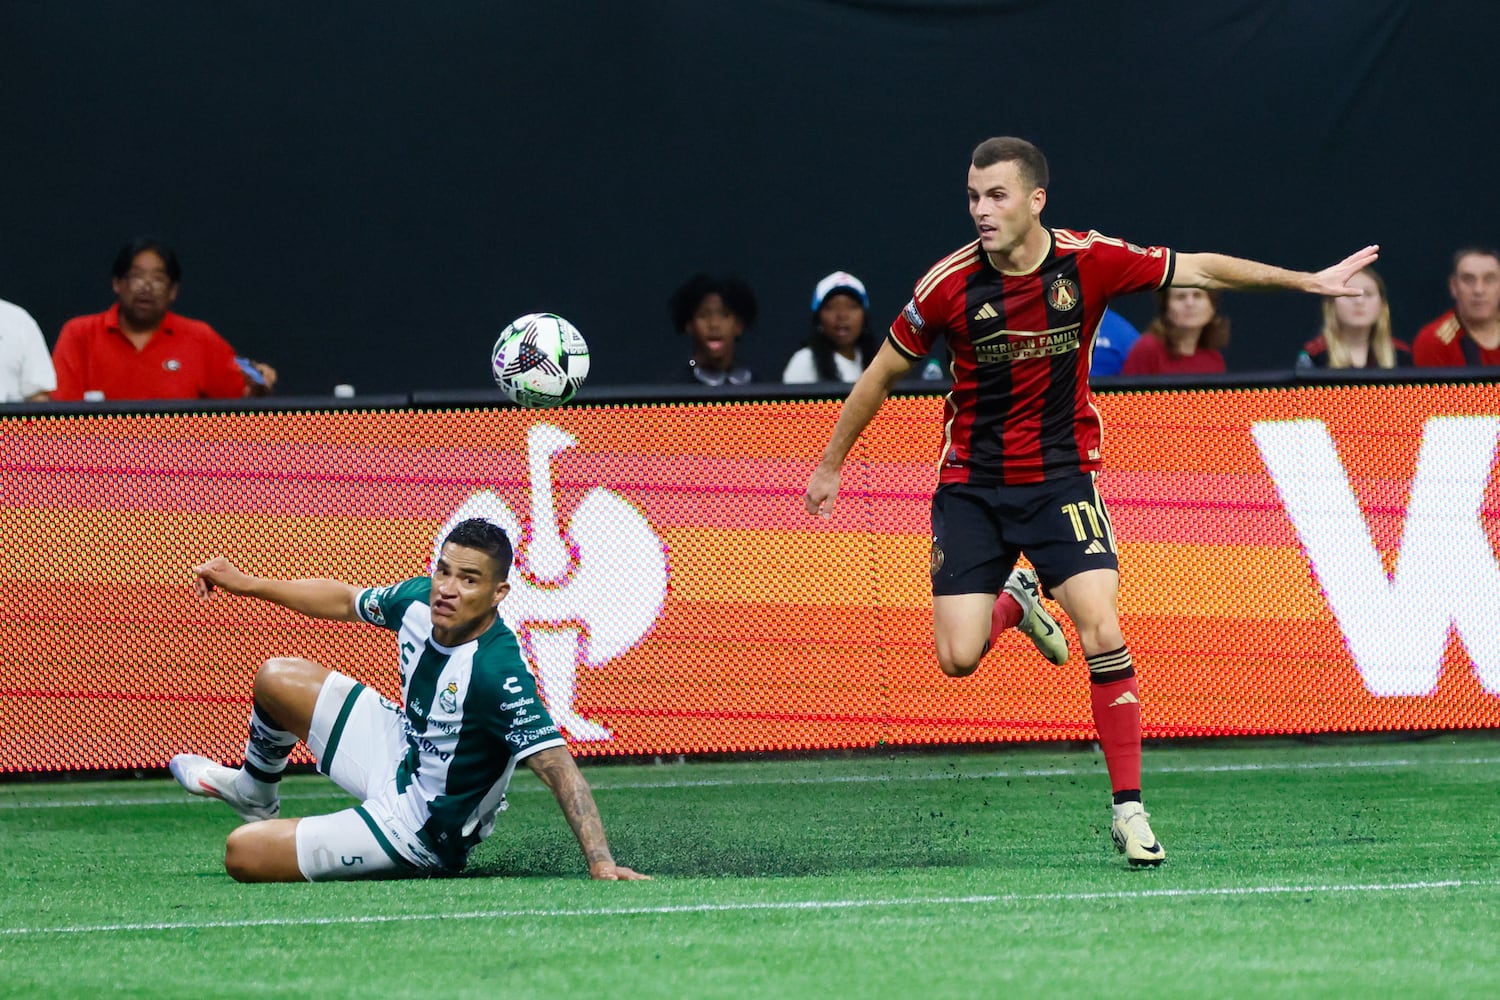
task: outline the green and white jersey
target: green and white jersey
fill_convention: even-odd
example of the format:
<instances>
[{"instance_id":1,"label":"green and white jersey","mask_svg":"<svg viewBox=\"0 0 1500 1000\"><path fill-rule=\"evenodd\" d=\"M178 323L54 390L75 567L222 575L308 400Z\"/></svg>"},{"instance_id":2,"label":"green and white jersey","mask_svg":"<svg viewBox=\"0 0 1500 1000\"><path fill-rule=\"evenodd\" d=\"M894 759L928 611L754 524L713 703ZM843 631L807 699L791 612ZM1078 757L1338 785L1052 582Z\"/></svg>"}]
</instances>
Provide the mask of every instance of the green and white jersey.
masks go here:
<instances>
[{"instance_id":1,"label":"green and white jersey","mask_svg":"<svg viewBox=\"0 0 1500 1000\"><path fill-rule=\"evenodd\" d=\"M454 870L462 868L471 849L490 834L516 764L537 751L567 744L541 701L534 680L523 659L516 636L500 618L480 637L455 648L444 647L432 638L429 577L419 577L386 587L361 590L356 601L357 613L364 622L398 632L400 678L407 752L396 773L396 818L412 830L435 857L410 859Z\"/></svg>"}]
</instances>

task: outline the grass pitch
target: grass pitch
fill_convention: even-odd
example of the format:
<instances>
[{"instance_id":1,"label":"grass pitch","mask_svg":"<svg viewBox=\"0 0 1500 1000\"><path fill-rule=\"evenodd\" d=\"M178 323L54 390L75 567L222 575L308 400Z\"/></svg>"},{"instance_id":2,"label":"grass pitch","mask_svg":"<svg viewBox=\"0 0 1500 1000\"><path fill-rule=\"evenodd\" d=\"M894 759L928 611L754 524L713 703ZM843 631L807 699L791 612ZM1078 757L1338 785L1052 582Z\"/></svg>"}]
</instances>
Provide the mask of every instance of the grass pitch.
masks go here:
<instances>
[{"instance_id":1,"label":"grass pitch","mask_svg":"<svg viewBox=\"0 0 1500 1000\"><path fill-rule=\"evenodd\" d=\"M187 796L168 780L0 784L0 996L399 997L976 997L1500 997L1500 739L1464 734L1410 742L1224 743L1148 750L1145 798L1169 859L1161 869L1130 870L1108 841L1107 781L1098 754L1027 749L951 754L901 752L789 760L586 767L619 860L657 877L652 883L592 883L560 812L528 771L517 776L509 809L462 879L243 887L222 874L222 842L235 820L224 805ZM349 801L323 778L288 777L282 815L306 815L341 808Z\"/></svg>"}]
</instances>

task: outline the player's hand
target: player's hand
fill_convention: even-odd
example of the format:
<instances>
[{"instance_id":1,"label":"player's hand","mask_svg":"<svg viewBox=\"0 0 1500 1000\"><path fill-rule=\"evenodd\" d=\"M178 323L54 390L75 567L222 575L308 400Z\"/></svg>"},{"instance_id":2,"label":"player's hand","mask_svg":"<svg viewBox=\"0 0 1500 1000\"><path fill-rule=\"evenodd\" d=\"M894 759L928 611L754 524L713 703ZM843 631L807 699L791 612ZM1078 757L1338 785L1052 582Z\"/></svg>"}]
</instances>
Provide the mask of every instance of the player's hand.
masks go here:
<instances>
[{"instance_id":1,"label":"player's hand","mask_svg":"<svg viewBox=\"0 0 1500 1000\"><path fill-rule=\"evenodd\" d=\"M202 599L209 599L216 588L221 588L231 593L239 594L244 593L252 580L225 557L217 556L193 568L195 576L194 587L196 595Z\"/></svg>"},{"instance_id":2,"label":"player's hand","mask_svg":"<svg viewBox=\"0 0 1500 1000\"><path fill-rule=\"evenodd\" d=\"M840 474L838 468L831 468L821 462L810 477L804 497L805 510L810 514L827 518L832 516L840 484Z\"/></svg>"},{"instance_id":3,"label":"player's hand","mask_svg":"<svg viewBox=\"0 0 1500 1000\"><path fill-rule=\"evenodd\" d=\"M268 394L274 390L277 382L278 375L275 369L267 363L256 361L252 361L253 366L260 374L264 382L264 393Z\"/></svg>"},{"instance_id":4,"label":"player's hand","mask_svg":"<svg viewBox=\"0 0 1500 1000\"><path fill-rule=\"evenodd\" d=\"M610 862L593 862L590 866L590 877L595 880L651 880L650 876L639 873L627 867Z\"/></svg>"},{"instance_id":5,"label":"player's hand","mask_svg":"<svg viewBox=\"0 0 1500 1000\"><path fill-rule=\"evenodd\" d=\"M1379 245L1371 245L1365 247L1336 264L1317 273L1314 277L1314 286L1309 291L1326 296L1353 296L1363 294L1363 289L1351 287L1348 282L1354 274L1374 263L1378 257Z\"/></svg>"}]
</instances>

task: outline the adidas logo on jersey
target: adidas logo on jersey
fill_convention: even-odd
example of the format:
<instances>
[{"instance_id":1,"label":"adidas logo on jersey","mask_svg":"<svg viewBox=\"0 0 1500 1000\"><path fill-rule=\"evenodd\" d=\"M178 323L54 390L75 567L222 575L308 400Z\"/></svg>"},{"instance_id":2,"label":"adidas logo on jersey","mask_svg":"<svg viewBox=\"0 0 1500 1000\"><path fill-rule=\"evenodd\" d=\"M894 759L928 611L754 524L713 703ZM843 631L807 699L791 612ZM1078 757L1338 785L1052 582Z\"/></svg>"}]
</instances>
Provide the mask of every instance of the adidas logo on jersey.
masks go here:
<instances>
[{"instance_id":1,"label":"adidas logo on jersey","mask_svg":"<svg viewBox=\"0 0 1500 1000\"><path fill-rule=\"evenodd\" d=\"M1093 555L1106 554L1107 551L1099 539L1094 539L1085 550L1084 555Z\"/></svg>"},{"instance_id":2,"label":"adidas logo on jersey","mask_svg":"<svg viewBox=\"0 0 1500 1000\"><path fill-rule=\"evenodd\" d=\"M1129 691L1124 691L1116 700L1111 703L1109 707L1115 707L1132 704L1137 704L1139 700L1136 695Z\"/></svg>"},{"instance_id":3,"label":"adidas logo on jersey","mask_svg":"<svg viewBox=\"0 0 1500 1000\"><path fill-rule=\"evenodd\" d=\"M999 315L997 311L992 304L987 302L973 315L973 320L978 321L995 318Z\"/></svg>"}]
</instances>

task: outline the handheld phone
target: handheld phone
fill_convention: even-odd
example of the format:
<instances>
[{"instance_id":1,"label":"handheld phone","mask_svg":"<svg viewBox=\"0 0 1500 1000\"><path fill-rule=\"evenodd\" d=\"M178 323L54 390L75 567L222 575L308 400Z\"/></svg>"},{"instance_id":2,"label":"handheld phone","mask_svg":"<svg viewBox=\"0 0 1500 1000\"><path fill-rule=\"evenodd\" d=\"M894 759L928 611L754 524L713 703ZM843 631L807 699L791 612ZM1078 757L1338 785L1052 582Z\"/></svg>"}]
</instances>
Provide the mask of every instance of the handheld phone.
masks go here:
<instances>
[{"instance_id":1,"label":"handheld phone","mask_svg":"<svg viewBox=\"0 0 1500 1000\"><path fill-rule=\"evenodd\" d=\"M266 386L265 378L250 360L244 357L236 357L236 362L246 378L255 385L263 387Z\"/></svg>"}]
</instances>

